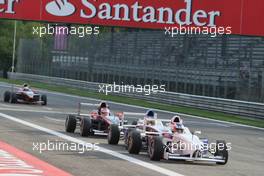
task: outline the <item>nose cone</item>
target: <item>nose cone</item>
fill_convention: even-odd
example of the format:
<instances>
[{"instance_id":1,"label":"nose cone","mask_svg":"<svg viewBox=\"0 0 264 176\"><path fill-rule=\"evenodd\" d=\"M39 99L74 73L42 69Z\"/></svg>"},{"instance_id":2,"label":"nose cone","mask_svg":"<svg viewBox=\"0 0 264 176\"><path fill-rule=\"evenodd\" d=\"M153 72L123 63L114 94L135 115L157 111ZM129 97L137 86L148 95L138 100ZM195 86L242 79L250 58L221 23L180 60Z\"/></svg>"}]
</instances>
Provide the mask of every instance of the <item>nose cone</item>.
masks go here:
<instances>
[{"instance_id":1,"label":"nose cone","mask_svg":"<svg viewBox=\"0 0 264 176\"><path fill-rule=\"evenodd\" d=\"M33 92L29 92L27 93L28 97L33 98L34 97L34 93Z\"/></svg>"}]
</instances>

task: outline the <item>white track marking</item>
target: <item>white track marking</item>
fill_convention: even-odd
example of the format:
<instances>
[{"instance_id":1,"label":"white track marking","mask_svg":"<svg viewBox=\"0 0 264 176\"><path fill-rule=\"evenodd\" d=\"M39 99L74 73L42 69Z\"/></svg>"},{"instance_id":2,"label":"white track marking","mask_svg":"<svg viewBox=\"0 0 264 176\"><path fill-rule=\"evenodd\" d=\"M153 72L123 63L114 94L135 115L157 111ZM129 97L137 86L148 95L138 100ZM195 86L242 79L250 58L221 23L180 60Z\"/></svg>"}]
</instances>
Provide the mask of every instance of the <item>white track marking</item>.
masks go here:
<instances>
[{"instance_id":1,"label":"white track marking","mask_svg":"<svg viewBox=\"0 0 264 176\"><path fill-rule=\"evenodd\" d=\"M43 109L51 111L52 109L53 111L53 108L47 107L42 107Z\"/></svg>"},{"instance_id":2,"label":"white track marking","mask_svg":"<svg viewBox=\"0 0 264 176\"><path fill-rule=\"evenodd\" d=\"M75 114L71 112L63 112L63 110L61 111L53 111L52 108L49 110L44 110L28 109L23 109L19 108L15 109L14 107L10 107L6 108L0 108L0 110L3 110L17 112L30 112L43 113L47 113L62 114ZM142 118L144 114L145 115L144 113L140 113L128 112L124 112L125 115L132 116L142 116ZM87 114L83 113L81 115L85 116L89 116L91 114Z\"/></svg>"},{"instance_id":3,"label":"white track marking","mask_svg":"<svg viewBox=\"0 0 264 176\"><path fill-rule=\"evenodd\" d=\"M141 113L129 112L128 112L124 112L124 115L139 116L143 116L142 117L146 114L145 113Z\"/></svg>"},{"instance_id":4,"label":"white track marking","mask_svg":"<svg viewBox=\"0 0 264 176\"><path fill-rule=\"evenodd\" d=\"M12 105L2 104L1 102L0 106L10 108L14 107Z\"/></svg>"},{"instance_id":5,"label":"white track marking","mask_svg":"<svg viewBox=\"0 0 264 176\"><path fill-rule=\"evenodd\" d=\"M158 112L162 112L171 114L175 115L176 114L184 116L191 118L202 119L204 120L218 122L222 123L229 124L236 126L242 127L255 129L259 130L263 130L264 132L264 128L256 127L248 125L239 124L237 123L224 121L213 119L211 119L203 117L192 115L185 114L181 113L171 112L172 111L161 110L153 108L152 109ZM50 91L39 89L40 91L45 92L51 94L63 96L74 98L85 99L85 100L96 101L101 101L103 100L93 98L83 97L78 96L74 95L70 95L68 94L51 91ZM135 105L128 105L123 103L119 103L111 101L106 101L111 103L124 106L136 108L140 109L144 109L145 110L150 108L148 108ZM10 85L8 86L8 84L3 85L3 83L1 83L1 87L9 87L10 89Z\"/></svg>"},{"instance_id":6,"label":"white track marking","mask_svg":"<svg viewBox=\"0 0 264 176\"><path fill-rule=\"evenodd\" d=\"M225 127L231 127L228 125L223 124L219 123L209 122L204 122L190 121L186 120L188 121L184 121L184 123L189 124L200 124L198 125L203 124L208 124L220 126ZM161 121L165 122L169 122L172 120L168 119L160 119Z\"/></svg>"},{"instance_id":7,"label":"white track marking","mask_svg":"<svg viewBox=\"0 0 264 176\"><path fill-rule=\"evenodd\" d=\"M227 127L227 128L232 126L224 124L221 123L209 122L204 122L190 121L185 121L185 123L190 124L196 124L201 125L202 123L205 124L217 125L218 126Z\"/></svg>"},{"instance_id":8,"label":"white track marking","mask_svg":"<svg viewBox=\"0 0 264 176\"><path fill-rule=\"evenodd\" d=\"M100 147L99 151L104 153L127 161L146 168L157 172L168 176L184 176L180 174L164 168L160 167L150 163L145 162L135 158L128 156L125 155L102 147ZM53 135L69 141L83 145L88 145L88 143L82 140L72 137L56 131L37 125L8 115L6 114L0 113L0 117L7 119L8 119L17 123L42 131L51 135Z\"/></svg>"},{"instance_id":9,"label":"white track marking","mask_svg":"<svg viewBox=\"0 0 264 176\"><path fill-rule=\"evenodd\" d=\"M82 105L87 106L94 106L98 107L99 105L100 104L87 103L81 103Z\"/></svg>"},{"instance_id":10,"label":"white track marking","mask_svg":"<svg viewBox=\"0 0 264 176\"><path fill-rule=\"evenodd\" d=\"M264 138L262 137L258 137L258 140L263 140L264 142Z\"/></svg>"},{"instance_id":11,"label":"white track marking","mask_svg":"<svg viewBox=\"0 0 264 176\"><path fill-rule=\"evenodd\" d=\"M27 109L17 109L13 107L14 108L0 108L0 110L6 111L21 112L29 112L44 113L59 114L72 114L71 112L67 112L55 111L39 110Z\"/></svg>"},{"instance_id":12,"label":"white track marking","mask_svg":"<svg viewBox=\"0 0 264 176\"><path fill-rule=\"evenodd\" d=\"M44 116L43 117L49 120L50 120L58 122L65 122L65 120L53 118L54 117Z\"/></svg>"}]
</instances>

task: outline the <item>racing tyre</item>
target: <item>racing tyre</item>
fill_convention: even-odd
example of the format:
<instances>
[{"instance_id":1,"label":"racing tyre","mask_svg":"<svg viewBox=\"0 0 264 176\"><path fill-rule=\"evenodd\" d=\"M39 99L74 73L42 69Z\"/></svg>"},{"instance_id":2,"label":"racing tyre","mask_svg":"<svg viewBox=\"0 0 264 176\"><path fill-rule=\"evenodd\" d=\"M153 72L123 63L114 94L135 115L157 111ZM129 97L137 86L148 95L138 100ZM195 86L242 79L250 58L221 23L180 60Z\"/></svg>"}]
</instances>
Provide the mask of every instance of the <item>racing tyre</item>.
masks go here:
<instances>
[{"instance_id":1,"label":"racing tyre","mask_svg":"<svg viewBox=\"0 0 264 176\"><path fill-rule=\"evenodd\" d=\"M9 102L11 97L11 92L7 91L4 93L4 102Z\"/></svg>"},{"instance_id":2,"label":"racing tyre","mask_svg":"<svg viewBox=\"0 0 264 176\"><path fill-rule=\"evenodd\" d=\"M126 129L124 133L124 137L125 149L128 150L128 139L129 135L131 132L132 131L136 129L129 128L127 129Z\"/></svg>"},{"instance_id":3,"label":"racing tyre","mask_svg":"<svg viewBox=\"0 0 264 176\"><path fill-rule=\"evenodd\" d=\"M134 120L132 123L132 125L137 125L138 122Z\"/></svg>"},{"instance_id":4,"label":"racing tyre","mask_svg":"<svg viewBox=\"0 0 264 176\"><path fill-rule=\"evenodd\" d=\"M140 150L141 150L142 144L141 135L139 131L135 130L133 130L133 132L132 130L128 136L128 139L127 144L128 152L131 154L139 154Z\"/></svg>"},{"instance_id":5,"label":"racing tyre","mask_svg":"<svg viewBox=\"0 0 264 176\"><path fill-rule=\"evenodd\" d=\"M80 126L80 132L81 136L86 137L90 135L91 135L91 131L92 125L91 119L86 117L84 117L81 119Z\"/></svg>"},{"instance_id":6,"label":"racing tyre","mask_svg":"<svg viewBox=\"0 0 264 176\"><path fill-rule=\"evenodd\" d=\"M227 163L228 159L228 153L226 143L224 140L217 140L216 143L216 151L214 155L217 156L221 156L224 160L226 162L216 162L216 164L223 165L225 165ZM219 145L222 146L224 147L219 148Z\"/></svg>"},{"instance_id":7,"label":"racing tyre","mask_svg":"<svg viewBox=\"0 0 264 176\"><path fill-rule=\"evenodd\" d=\"M71 115L68 115L65 122L65 128L66 132L73 133L74 133L74 130L75 132L77 122L75 116Z\"/></svg>"},{"instance_id":8,"label":"racing tyre","mask_svg":"<svg viewBox=\"0 0 264 176\"><path fill-rule=\"evenodd\" d=\"M160 161L162 159L163 153L163 144L162 139L161 137L157 137L155 136L154 138L149 141L148 149L148 153L151 160L156 161Z\"/></svg>"},{"instance_id":9,"label":"racing tyre","mask_svg":"<svg viewBox=\"0 0 264 176\"><path fill-rule=\"evenodd\" d=\"M41 101L42 101L41 105L45 105L43 106L47 105L47 96L45 95L41 95Z\"/></svg>"},{"instance_id":10,"label":"racing tyre","mask_svg":"<svg viewBox=\"0 0 264 176\"><path fill-rule=\"evenodd\" d=\"M13 103L13 104L17 103L17 98L16 93L11 93L11 103Z\"/></svg>"},{"instance_id":11,"label":"racing tyre","mask_svg":"<svg viewBox=\"0 0 264 176\"><path fill-rule=\"evenodd\" d=\"M112 124L111 126L110 124L108 135L108 144L117 145L119 141L120 137L120 131L118 125Z\"/></svg>"}]
</instances>

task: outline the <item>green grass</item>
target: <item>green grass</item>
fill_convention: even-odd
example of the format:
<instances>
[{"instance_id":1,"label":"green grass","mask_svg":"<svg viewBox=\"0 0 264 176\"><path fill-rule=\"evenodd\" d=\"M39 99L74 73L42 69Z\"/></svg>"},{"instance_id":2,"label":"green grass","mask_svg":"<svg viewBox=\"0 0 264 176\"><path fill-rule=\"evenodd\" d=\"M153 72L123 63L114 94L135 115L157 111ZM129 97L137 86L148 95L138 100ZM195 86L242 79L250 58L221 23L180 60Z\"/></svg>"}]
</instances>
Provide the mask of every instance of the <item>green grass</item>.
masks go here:
<instances>
[{"instance_id":1,"label":"green grass","mask_svg":"<svg viewBox=\"0 0 264 176\"><path fill-rule=\"evenodd\" d=\"M93 92L89 92L85 90L75 89L66 87L49 85L48 84L33 82L27 82L32 86L30 87L38 88L46 90L58 92L85 97L87 97L105 100L132 105L143 106L141 107L151 108L169 111L177 113L182 113L192 115L199 116L207 118L219 120L231 122L248 125L264 128L264 120L260 119L256 119L238 116L239 115L233 115L225 113L211 111L198 109L194 108L180 106L176 106L157 103L155 103L143 100L130 98L122 96L111 95L107 95L100 93ZM25 82L24 81L16 80L12 80L4 79L0 78L0 81L3 82L17 84L21 85Z\"/></svg>"}]
</instances>

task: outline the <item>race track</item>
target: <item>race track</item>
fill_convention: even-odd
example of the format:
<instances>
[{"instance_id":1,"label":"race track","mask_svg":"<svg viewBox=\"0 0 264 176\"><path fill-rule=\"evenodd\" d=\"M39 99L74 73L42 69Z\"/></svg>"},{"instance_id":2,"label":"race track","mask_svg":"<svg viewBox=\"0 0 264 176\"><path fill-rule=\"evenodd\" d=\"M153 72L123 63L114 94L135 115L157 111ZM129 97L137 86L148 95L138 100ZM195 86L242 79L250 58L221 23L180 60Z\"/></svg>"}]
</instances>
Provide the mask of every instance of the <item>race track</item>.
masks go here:
<instances>
[{"instance_id":1,"label":"race track","mask_svg":"<svg viewBox=\"0 0 264 176\"><path fill-rule=\"evenodd\" d=\"M188 117L183 117L185 125L192 130L201 130L204 137L208 137L212 142L217 139L222 139L232 143L232 149L230 152L228 164L223 166L212 164L196 164L188 162L176 161L167 161L163 160L159 162L150 161L146 153L142 153L139 155L129 155L122 144L122 142L117 146L111 146L107 144L106 138L97 136L88 138L83 138L77 133L73 134L65 133L64 126L65 114L77 112L77 103L82 102L97 104L100 100L90 99L50 92L45 92L48 97L48 106L17 104L8 104L3 102L3 95L4 91L10 89L10 85L2 83L0 83L0 92L1 96L0 107L0 140L7 143L75 176L150 176L173 175L178 176L182 175L187 176L195 176L199 175L206 176L221 176L225 175L232 176L258 176L263 175L264 171L264 130L208 120ZM49 140L65 142L74 141L79 142L84 141L90 143L97 143L105 150L101 151L88 151L84 153L80 153L72 151L43 151L41 154L38 150L33 150L33 143L40 142L45 142ZM109 103L110 107L113 112L125 112L144 113L147 109L113 103ZM157 111L158 118L169 119L174 115L171 113ZM141 118L137 115L132 113L126 116L129 120ZM91 106L87 112L95 108Z\"/></svg>"}]
</instances>

